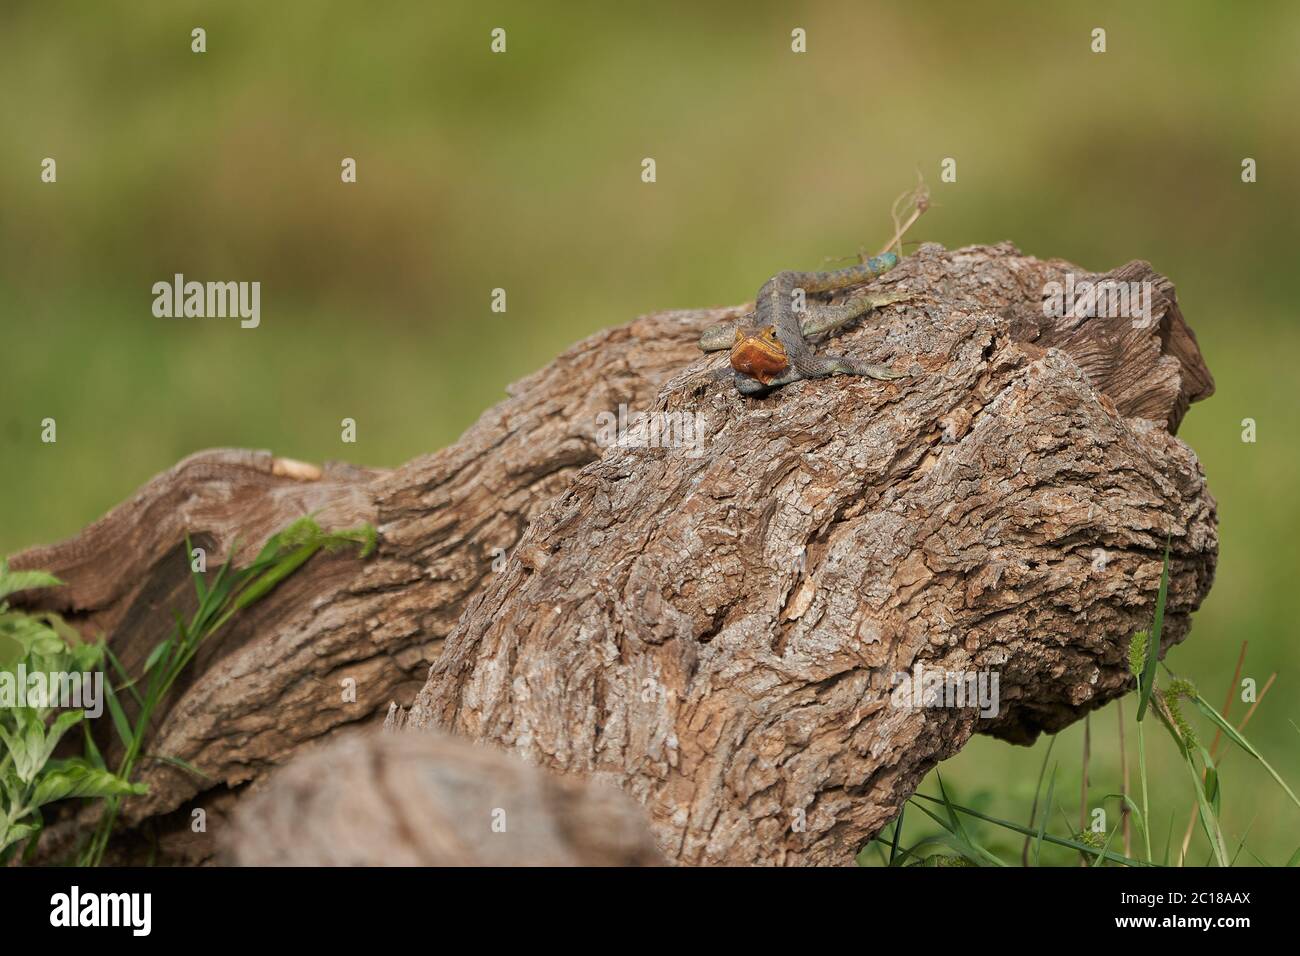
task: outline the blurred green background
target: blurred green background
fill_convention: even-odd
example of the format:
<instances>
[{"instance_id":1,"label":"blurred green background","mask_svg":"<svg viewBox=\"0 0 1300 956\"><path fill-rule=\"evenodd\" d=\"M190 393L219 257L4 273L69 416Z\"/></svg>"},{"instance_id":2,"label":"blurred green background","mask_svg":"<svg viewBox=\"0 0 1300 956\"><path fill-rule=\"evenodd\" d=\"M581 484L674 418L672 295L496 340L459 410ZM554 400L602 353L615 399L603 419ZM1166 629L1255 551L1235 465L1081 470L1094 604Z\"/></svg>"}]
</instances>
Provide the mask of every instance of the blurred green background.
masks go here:
<instances>
[{"instance_id":1,"label":"blurred green background","mask_svg":"<svg viewBox=\"0 0 1300 956\"><path fill-rule=\"evenodd\" d=\"M1296 254L1300 8L1293 4L771 4L307 3L6 3L0 4L0 308L4 367L0 418L0 554L70 535L184 455L211 446L263 447L291 457L392 466L449 443L516 380L579 338L652 309L738 303L779 268L812 268L888 238L890 201L924 172L936 204L909 237L957 246L1010 239L1026 252L1102 270L1142 257L1171 278L1217 381L1218 395L1192 409L1180 433L1198 452L1220 504L1222 557L1214 590L1170 664L1221 705L1242 640L1251 642L1245 675L1278 678L1247 733L1294 786L1300 785L1295 674L1300 661L1290 590L1297 573ZM1225 828L1266 861L1283 863L1300 842L1300 813L1258 767L1238 752L1224 765ZM1024 821L1044 752L979 739L943 768L950 791L998 815ZM152 317L152 284L181 271L189 278L262 281L262 327L252 332L229 320L171 321ZM1149 723L1157 853L1171 812L1180 841L1192 795L1168 741ZM1118 789L1114 706L1093 716L1093 795ZM1057 800L1077 821L1080 725L1059 735ZM489 30L508 30L508 54L489 54ZM359 183L339 183L342 157L358 159ZM340 444L341 418L358 420L358 444ZM208 53L190 53L192 27L207 28ZM58 444L40 443L40 421L58 420ZM40 183L40 161L57 159L58 184ZM506 315L488 310L493 287L508 290ZM807 29L808 53L790 52L791 28ZM939 182L942 158L957 159L958 182ZM1242 158L1258 160L1259 182L1241 183ZM1107 29L1107 53L1090 52L1092 28ZM640 161L657 160L658 183L640 182ZM1258 421L1258 442L1240 440L1245 417ZM1207 856L1199 834L1190 859ZM908 835L926 831L914 812Z\"/></svg>"}]
</instances>

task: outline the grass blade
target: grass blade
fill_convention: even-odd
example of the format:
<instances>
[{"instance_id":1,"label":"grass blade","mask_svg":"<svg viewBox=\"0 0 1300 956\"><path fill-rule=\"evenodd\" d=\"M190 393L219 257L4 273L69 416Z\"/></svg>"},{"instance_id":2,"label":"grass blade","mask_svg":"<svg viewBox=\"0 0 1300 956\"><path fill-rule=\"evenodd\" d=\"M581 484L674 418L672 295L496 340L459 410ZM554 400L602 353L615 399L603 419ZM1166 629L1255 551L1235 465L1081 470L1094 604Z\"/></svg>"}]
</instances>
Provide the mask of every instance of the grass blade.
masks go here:
<instances>
[{"instance_id":1,"label":"grass blade","mask_svg":"<svg viewBox=\"0 0 1300 956\"><path fill-rule=\"evenodd\" d=\"M1300 799L1275 770L1252 745L1213 708L1201 695L1197 694L1191 699L1200 711L1218 726L1233 743L1260 763L1296 806L1300 808Z\"/></svg>"},{"instance_id":2,"label":"grass blade","mask_svg":"<svg viewBox=\"0 0 1300 956\"><path fill-rule=\"evenodd\" d=\"M1103 851L1071 839L1057 837L1044 833L1043 838L1044 842L1093 855L1101 854L1108 860L1130 866L1149 866L1150 864L1109 851ZM973 809L953 804L952 808L957 811L994 825L1025 835L1036 836L1035 831L1016 823L987 815ZM913 795L913 800L920 799L935 803L943 803L940 799L918 793ZM940 818L931 815L933 819L941 822ZM918 808L925 809L917 803Z\"/></svg>"},{"instance_id":3,"label":"grass blade","mask_svg":"<svg viewBox=\"0 0 1300 956\"><path fill-rule=\"evenodd\" d=\"M1167 538L1163 561L1162 570L1152 630L1149 637L1146 652L1146 662L1142 672L1139 687L1140 694L1137 721L1142 721L1148 708L1156 674L1168 585L1170 544Z\"/></svg>"},{"instance_id":4,"label":"grass blade","mask_svg":"<svg viewBox=\"0 0 1300 956\"><path fill-rule=\"evenodd\" d=\"M1047 792L1044 811L1034 841L1034 864L1036 868L1040 866L1041 847L1046 833L1047 824L1050 813L1050 808L1053 804L1055 778L1057 769L1054 765Z\"/></svg>"},{"instance_id":5,"label":"grass blade","mask_svg":"<svg viewBox=\"0 0 1300 956\"><path fill-rule=\"evenodd\" d=\"M105 682L105 699L113 724L124 747L129 748L132 743L134 736L127 717L118 698L117 693L109 682Z\"/></svg>"},{"instance_id":6,"label":"grass blade","mask_svg":"<svg viewBox=\"0 0 1300 956\"><path fill-rule=\"evenodd\" d=\"M900 842L906 805L905 803L900 809L899 814L895 821L895 826L889 854L888 863L890 866L894 866L894 861L899 849Z\"/></svg>"}]
</instances>

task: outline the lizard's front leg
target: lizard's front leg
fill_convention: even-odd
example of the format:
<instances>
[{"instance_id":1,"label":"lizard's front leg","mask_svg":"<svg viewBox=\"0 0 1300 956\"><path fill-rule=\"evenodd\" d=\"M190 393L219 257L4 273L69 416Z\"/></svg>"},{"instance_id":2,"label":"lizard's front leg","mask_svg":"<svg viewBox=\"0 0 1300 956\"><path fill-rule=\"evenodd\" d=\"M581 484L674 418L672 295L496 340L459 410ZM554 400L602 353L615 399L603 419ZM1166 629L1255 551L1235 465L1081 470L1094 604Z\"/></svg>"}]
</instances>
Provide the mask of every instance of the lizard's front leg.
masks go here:
<instances>
[{"instance_id":1,"label":"lizard's front leg","mask_svg":"<svg viewBox=\"0 0 1300 956\"><path fill-rule=\"evenodd\" d=\"M735 341L736 332L745 330L752 327L755 321L755 314L751 311L736 321L719 323L709 327L701 334L698 344L700 349L705 352L722 351L731 349Z\"/></svg>"}]
</instances>

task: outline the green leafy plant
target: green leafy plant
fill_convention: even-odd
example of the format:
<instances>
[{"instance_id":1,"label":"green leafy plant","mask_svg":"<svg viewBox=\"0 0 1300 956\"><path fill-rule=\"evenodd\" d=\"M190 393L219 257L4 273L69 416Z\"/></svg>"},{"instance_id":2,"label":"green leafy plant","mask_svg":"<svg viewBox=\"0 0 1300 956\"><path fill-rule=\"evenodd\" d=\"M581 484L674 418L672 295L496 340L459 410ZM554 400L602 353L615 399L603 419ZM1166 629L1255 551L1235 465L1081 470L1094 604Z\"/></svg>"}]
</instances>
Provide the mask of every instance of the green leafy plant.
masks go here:
<instances>
[{"instance_id":1,"label":"green leafy plant","mask_svg":"<svg viewBox=\"0 0 1300 956\"><path fill-rule=\"evenodd\" d=\"M16 693L21 678L33 674L89 674L103 669L104 645L85 642L57 614L29 614L9 608L6 598L19 591L57 586L63 582L50 575L35 571L11 572L6 562L0 562L0 688L0 789L0 864L7 863L22 842L36 835L43 826L42 807L62 799L113 797L147 792L145 786L134 784L84 757L53 758L53 754L67 732L80 723L85 730L83 710L65 710L55 714L54 702L43 694L19 707Z\"/></svg>"},{"instance_id":2,"label":"green leafy plant","mask_svg":"<svg viewBox=\"0 0 1300 956\"><path fill-rule=\"evenodd\" d=\"M311 517L304 517L270 538L248 567L235 569L232 557L220 568L210 585L202 572L191 570L198 603L188 621L177 615L172 635L157 645L146 660L141 674L132 679L110 649L106 654L122 684L108 687L107 704L114 727L125 749L116 773L129 780L135 771L153 716L159 705L203 644L237 613L265 597L319 551L334 551L359 543L363 560L375 550L377 533L371 525L325 533ZM109 796L95 833L81 855L81 864L95 866L102 861L120 809L121 796ZM155 758L195 773L201 772L176 758L157 754ZM134 721L128 718L123 696L134 702L136 710ZM187 537L187 554L194 553Z\"/></svg>"},{"instance_id":3,"label":"green leafy plant","mask_svg":"<svg viewBox=\"0 0 1300 956\"><path fill-rule=\"evenodd\" d=\"M32 847L44 823L39 808L58 800L76 797L104 799L105 805L93 832L78 854L78 864L90 866L101 864L125 797L147 793L146 785L133 781L141 758L160 760L201 776L201 771L176 757L143 752L158 708L203 644L226 625L233 616L265 597L317 553L359 545L362 559L374 551L378 534L371 525L325 533L313 519L307 516L272 536L248 566L236 569L231 558L211 577L191 566L198 606L187 619L177 613L172 633L152 650L138 675L132 677L106 644L86 642L56 614L13 611L2 600L16 591L62 584L56 577L39 572L13 572L0 563L0 683L6 672L40 672L82 673L102 670L107 663L116 681L104 681L104 702L123 751L115 768L110 769L83 719L83 711L67 711L52 717L52 707L0 707L0 863L6 862L24 839ZM83 755L55 760L52 755L67 731L80 722L83 730ZM193 553L187 538L187 555Z\"/></svg>"}]
</instances>

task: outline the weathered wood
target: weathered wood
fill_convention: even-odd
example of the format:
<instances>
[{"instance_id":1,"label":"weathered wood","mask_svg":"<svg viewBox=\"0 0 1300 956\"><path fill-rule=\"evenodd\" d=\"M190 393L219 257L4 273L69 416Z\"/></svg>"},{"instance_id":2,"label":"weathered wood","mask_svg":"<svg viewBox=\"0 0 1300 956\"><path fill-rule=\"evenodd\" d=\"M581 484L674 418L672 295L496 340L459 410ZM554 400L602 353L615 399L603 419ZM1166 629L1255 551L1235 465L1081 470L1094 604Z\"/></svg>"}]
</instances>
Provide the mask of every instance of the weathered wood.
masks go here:
<instances>
[{"instance_id":1,"label":"weathered wood","mask_svg":"<svg viewBox=\"0 0 1300 956\"><path fill-rule=\"evenodd\" d=\"M1166 430L1200 388L1162 348L1173 311L1145 330L1124 319L1046 327L1034 295L1050 267L987 249L945 254L931 248L906 261L887 281L920 297L844 336L855 358L920 369L919 378L882 384L860 379L798 383L761 402L740 398L702 362L684 369L660 391L658 410L704 414L708 453L696 458L683 449L617 449L583 470L526 531L505 573L487 586L452 633L407 722L502 743L549 767L610 778L645 803L665 853L684 863L844 863L893 816L930 767L958 750L976 730L1020 741L1062 726L1127 689L1126 638L1149 621L1167 535L1174 547L1166 639L1180 640L1210 584L1217 548L1214 506L1195 456ZM919 666L956 674L998 674L1002 708L986 721L970 709L896 707L889 694L895 678ZM1080 349L1117 394L1105 395L1069 353L1024 342L1020 325Z\"/></svg>"},{"instance_id":2,"label":"weathered wood","mask_svg":"<svg viewBox=\"0 0 1300 956\"><path fill-rule=\"evenodd\" d=\"M234 551L238 562L249 560L269 536L308 512L331 529L370 520L381 530L377 556L363 565L352 553L318 556L269 597L239 616L200 653L155 722L158 729L147 750L186 759L209 775L201 780L160 762L141 766L151 794L128 801L123 814L128 823L156 822L166 859L191 862L212 857L212 840L190 832L189 805L211 808L215 795L253 783L296 752L343 727L380 718L393 699L409 705L467 600L491 573L498 554L510 550L529 520L581 466L600 457L598 413L624 405L645 408L668 375L700 356L694 342L707 325L739 315L735 308L656 313L592 336L508 390L510 397L490 410L454 445L387 473L328 463L319 476L265 452L218 450L196 454L147 484L137 494L70 541L17 554L13 567L49 569L69 583L63 588L20 595L30 606L58 609L87 634L104 633L129 668L138 667L172 627L172 610L192 608L189 558L184 552L185 531L208 550L210 567ZM89 823L85 812L79 819L46 830L51 858L71 845L71 831ZM127 838L115 862L143 861L147 848ZM342 681L355 679L356 702L344 701ZM111 731L102 726L102 743L111 744Z\"/></svg>"},{"instance_id":3,"label":"weathered wood","mask_svg":"<svg viewBox=\"0 0 1300 956\"><path fill-rule=\"evenodd\" d=\"M744 309L657 314L592 337L516 387L454 446L384 474L329 466L317 482L274 474L274 458L226 452L192 458L69 543L20 555L15 566L49 568L72 582L50 600L82 623L105 627L119 653L148 654L189 571L177 546L185 528L224 555L237 535L250 549L309 509L333 527L374 516L380 531L379 556L362 566L349 555L320 557L208 648L160 723L150 749L194 762L212 777L201 782L162 764L148 768L151 796L130 802L129 821L160 817L223 787L238 788L338 728L375 718L392 699L408 703L449 639L408 720L516 748L538 764L613 780L646 804L665 855L680 862L840 862L892 815L927 769L980 730L1019 740L1062 726L1125 689L1124 639L1149 619L1165 536L1174 548L1167 639L1180 640L1210 584L1217 550L1214 506L1193 453L1172 435L1190 402L1210 394L1213 384L1166 281L1138 262L1110 274L1154 283L1154 323L1044 317L1043 288L1075 267L1026 257L1005 245L947 251L927 245L877 284L917 295L868 318L842 337L837 351L924 374L891 384L842 378L795 384L759 401L737 397L719 357L701 358L693 347L700 330ZM977 720L966 710L906 712L888 706L888 678L920 661L937 668L999 671L1003 709L995 720ZM708 439L697 456L681 448L600 448L597 413L628 408L701 415ZM357 702L343 702L340 680L357 678ZM495 548L512 554L493 575Z\"/></svg>"}]
</instances>

